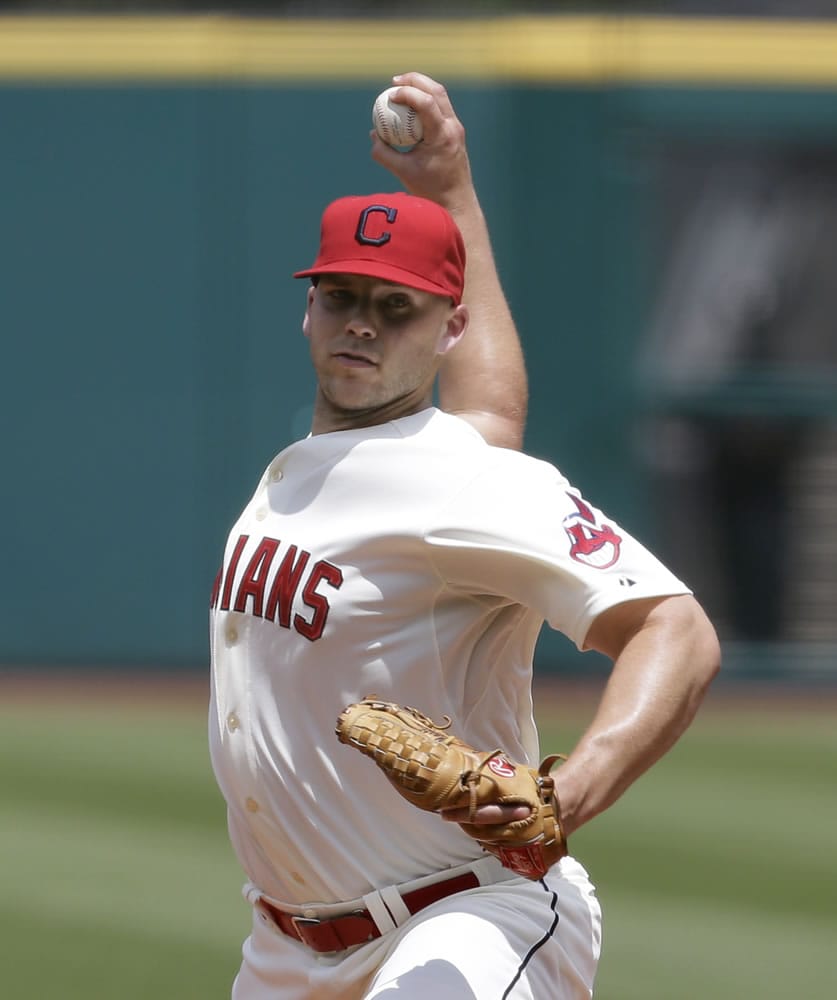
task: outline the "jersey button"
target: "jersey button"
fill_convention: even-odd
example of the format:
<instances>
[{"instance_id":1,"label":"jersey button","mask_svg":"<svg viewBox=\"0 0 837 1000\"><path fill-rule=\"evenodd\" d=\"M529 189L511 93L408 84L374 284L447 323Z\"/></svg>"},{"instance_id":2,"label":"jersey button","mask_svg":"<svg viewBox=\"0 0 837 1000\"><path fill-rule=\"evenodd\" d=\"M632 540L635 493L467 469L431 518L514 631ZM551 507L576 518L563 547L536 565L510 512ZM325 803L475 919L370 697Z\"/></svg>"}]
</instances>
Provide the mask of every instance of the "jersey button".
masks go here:
<instances>
[{"instance_id":1,"label":"jersey button","mask_svg":"<svg viewBox=\"0 0 837 1000\"><path fill-rule=\"evenodd\" d=\"M274 467L271 472L270 476L271 482L278 482L282 480L284 475L282 469L278 467Z\"/></svg>"},{"instance_id":2,"label":"jersey button","mask_svg":"<svg viewBox=\"0 0 837 1000\"><path fill-rule=\"evenodd\" d=\"M240 728L240 721L237 715L233 711L227 717L226 724L227 722L227 727L230 732L234 732Z\"/></svg>"},{"instance_id":3,"label":"jersey button","mask_svg":"<svg viewBox=\"0 0 837 1000\"><path fill-rule=\"evenodd\" d=\"M238 641L238 633L236 628L231 626L226 631L226 639L228 644L233 645Z\"/></svg>"},{"instance_id":4,"label":"jersey button","mask_svg":"<svg viewBox=\"0 0 837 1000\"><path fill-rule=\"evenodd\" d=\"M257 801L252 797L248 797L245 801L245 806L248 812L255 813L259 811L259 805Z\"/></svg>"},{"instance_id":5,"label":"jersey button","mask_svg":"<svg viewBox=\"0 0 837 1000\"><path fill-rule=\"evenodd\" d=\"M256 510L255 515L256 520L260 521L264 520L267 516L267 510L265 507L261 507Z\"/></svg>"}]
</instances>

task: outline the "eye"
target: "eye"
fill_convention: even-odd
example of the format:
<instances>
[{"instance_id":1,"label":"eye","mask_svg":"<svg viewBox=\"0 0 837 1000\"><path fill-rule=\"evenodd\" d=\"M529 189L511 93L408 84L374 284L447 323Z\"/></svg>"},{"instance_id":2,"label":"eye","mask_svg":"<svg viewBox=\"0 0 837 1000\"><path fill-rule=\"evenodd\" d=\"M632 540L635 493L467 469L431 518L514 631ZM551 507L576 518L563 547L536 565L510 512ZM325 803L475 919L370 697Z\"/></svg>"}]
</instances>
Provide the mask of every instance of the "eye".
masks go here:
<instances>
[{"instance_id":1,"label":"eye","mask_svg":"<svg viewBox=\"0 0 837 1000\"><path fill-rule=\"evenodd\" d=\"M385 308L391 311L396 312L411 308L412 302L408 295L401 293L395 293L386 297L385 304Z\"/></svg>"},{"instance_id":2,"label":"eye","mask_svg":"<svg viewBox=\"0 0 837 1000\"><path fill-rule=\"evenodd\" d=\"M350 303L353 299L352 293L348 289L337 286L325 286L321 290L325 304L334 308L343 307Z\"/></svg>"}]
</instances>

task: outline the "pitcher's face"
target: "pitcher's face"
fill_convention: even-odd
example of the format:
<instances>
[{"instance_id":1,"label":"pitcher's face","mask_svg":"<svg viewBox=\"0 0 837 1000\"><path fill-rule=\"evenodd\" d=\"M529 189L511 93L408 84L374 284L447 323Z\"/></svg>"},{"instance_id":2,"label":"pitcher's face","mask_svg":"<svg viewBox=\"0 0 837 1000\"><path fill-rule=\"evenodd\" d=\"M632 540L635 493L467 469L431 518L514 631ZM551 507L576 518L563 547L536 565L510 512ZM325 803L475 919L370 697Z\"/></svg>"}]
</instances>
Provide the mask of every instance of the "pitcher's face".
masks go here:
<instances>
[{"instance_id":1,"label":"pitcher's face","mask_svg":"<svg viewBox=\"0 0 837 1000\"><path fill-rule=\"evenodd\" d=\"M467 324L467 309L463 306L454 307L450 299L376 278L349 274L329 274L321 276L316 286L309 289L303 330L309 341L312 360L319 381L315 411L315 432L380 423L417 412L431 404L435 377L444 354L458 342Z\"/></svg>"}]
</instances>

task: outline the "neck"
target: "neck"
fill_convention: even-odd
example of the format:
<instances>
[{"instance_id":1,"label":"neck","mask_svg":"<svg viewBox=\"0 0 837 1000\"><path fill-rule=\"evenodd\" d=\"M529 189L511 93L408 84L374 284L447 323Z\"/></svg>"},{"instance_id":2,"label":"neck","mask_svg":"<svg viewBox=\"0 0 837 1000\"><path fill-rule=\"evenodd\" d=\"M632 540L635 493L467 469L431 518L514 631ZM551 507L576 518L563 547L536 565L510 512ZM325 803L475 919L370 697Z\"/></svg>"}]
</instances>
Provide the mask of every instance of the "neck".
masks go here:
<instances>
[{"instance_id":1,"label":"neck","mask_svg":"<svg viewBox=\"0 0 837 1000\"><path fill-rule=\"evenodd\" d=\"M381 406L362 410L340 410L327 402L318 390L315 402L311 430L311 434L316 435L346 430L366 428L379 425L423 411L433 405L432 393L416 400L398 399Z\"/></svg>"}]
</instances>

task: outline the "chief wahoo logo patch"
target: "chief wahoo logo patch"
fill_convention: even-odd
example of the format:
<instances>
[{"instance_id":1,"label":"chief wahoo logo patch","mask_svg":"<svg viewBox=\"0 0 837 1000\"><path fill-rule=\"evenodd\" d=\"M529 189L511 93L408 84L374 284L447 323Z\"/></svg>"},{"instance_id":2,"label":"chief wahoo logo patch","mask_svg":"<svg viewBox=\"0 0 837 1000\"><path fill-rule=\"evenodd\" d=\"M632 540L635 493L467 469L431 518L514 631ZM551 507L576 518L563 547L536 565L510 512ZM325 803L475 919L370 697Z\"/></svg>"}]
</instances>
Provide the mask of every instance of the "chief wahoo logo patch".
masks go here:
<instances>
[{"instance_id":1,"label":"chief wahoo logo patch","mask_svg":"<svg viewBox=\"0 0 837 1000\"><path fill-rule=\"evenodd\" d=\"M571 542L570 553L571 557L579 562L596 569L605 569L615 564L619 558L622 539L609 525L598 522L591 508L574 494L568 493L577 510L564 517L563 526Z\"/></svg>"}]
</instances>

